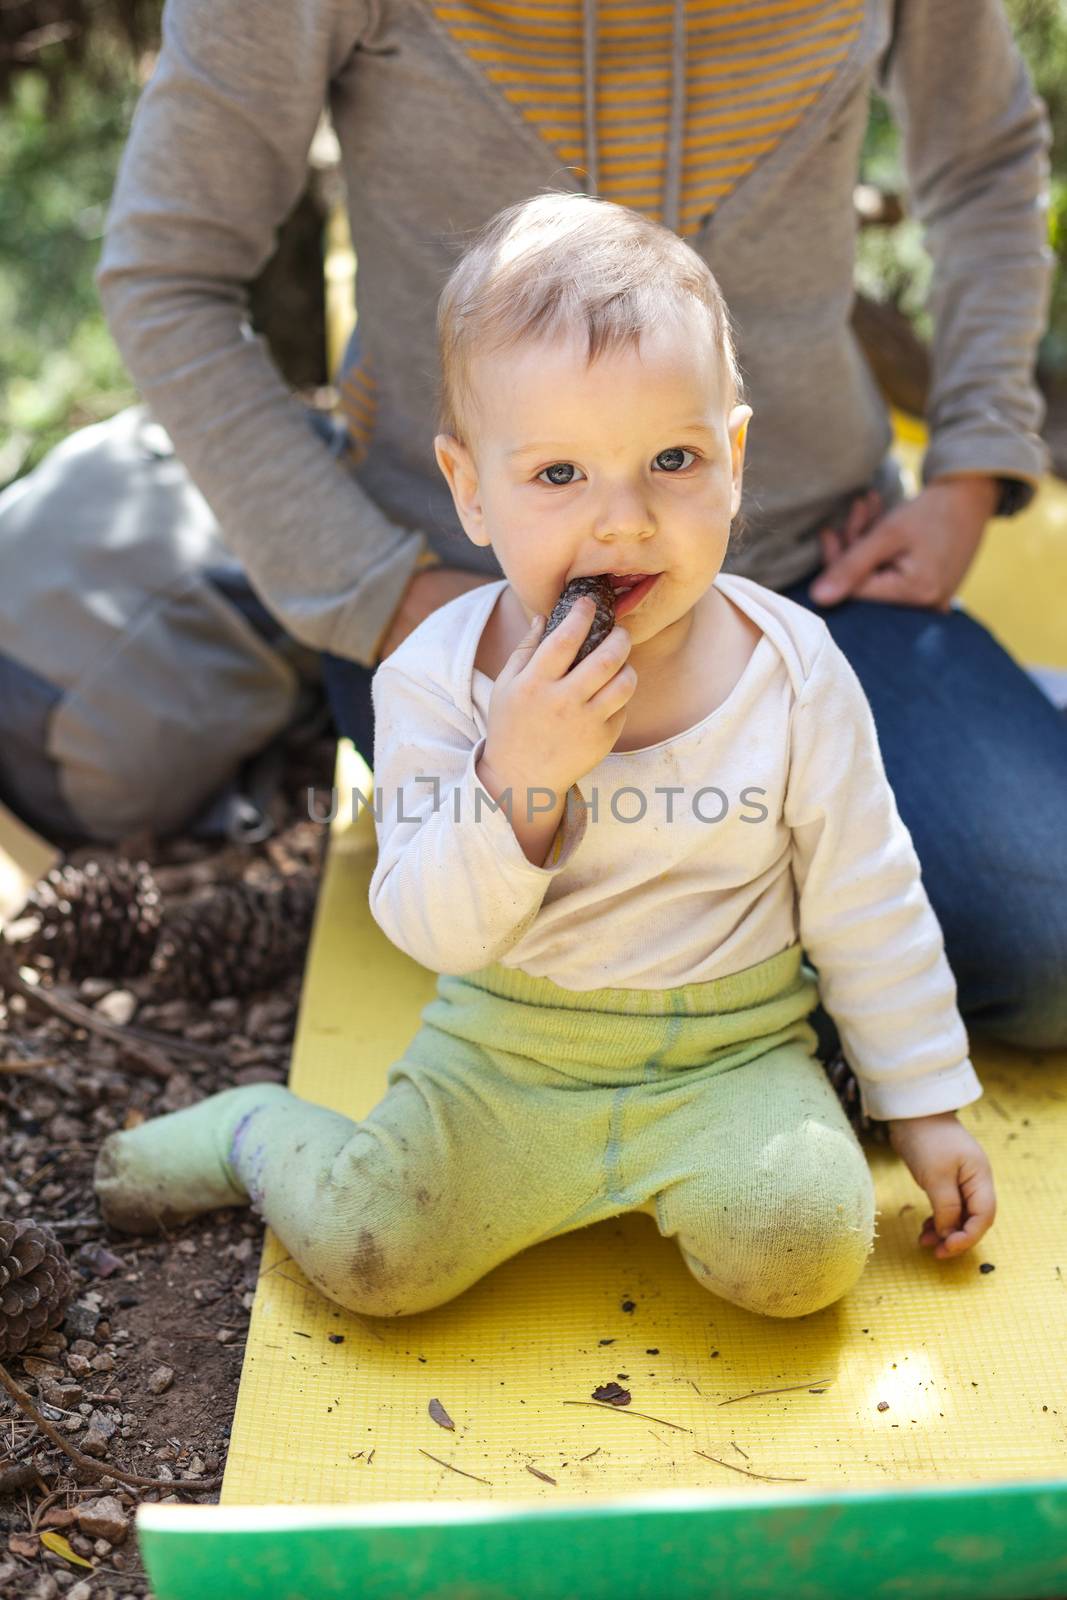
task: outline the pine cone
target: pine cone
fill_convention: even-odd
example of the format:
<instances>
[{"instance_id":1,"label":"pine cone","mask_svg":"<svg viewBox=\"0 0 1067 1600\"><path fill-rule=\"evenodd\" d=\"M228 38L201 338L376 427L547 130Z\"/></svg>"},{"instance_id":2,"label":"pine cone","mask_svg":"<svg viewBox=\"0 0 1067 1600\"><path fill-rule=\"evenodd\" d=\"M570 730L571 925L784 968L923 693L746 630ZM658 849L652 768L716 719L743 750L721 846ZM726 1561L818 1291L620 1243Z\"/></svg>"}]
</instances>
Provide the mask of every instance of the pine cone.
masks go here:
<instances>
[{"instance_id":1,"label":"pine cone","mask_svg":"<svg viewBox=\"0 0 1067 1600\"><path fill-rule=\"evenodd\" d=\"M105 862L90 861L82 868L68 863L53 869L36 884L16 922L17 935L13 942L20 965L34 965L46 957L55 976L76 981L86 977L134 978L146 971L157 940L162 917L161 896L147 863L117 859Z\"/></svg>"},{"instance_id":2,"label":"pine cone","mask_svg":"<svg viewBox=\"0 0 1067 1600\"><path fill-rule=\"evenodd\" d=\"M150 967L154 999L169 996L203 1002L264 988L301 971L309 939L318 887L316 878L302 877L285 882L280 888L263 889L241 882L221 886L209 897L192 902L167 915Z\"/></svg>"},{"instance_id":3,"label":"pine cone","mask_svg":"<svg viewBox=\"0 0 1067 1600\"><path fill-rule=\"evenodd\" d=\"M611 631L615 624L615 593L610 578L602 575L576 577L566 585L547 620L542 638L546 636L562 623L577 600L587 595L595 601L596 610L588 634L579 648L568 672L594 650Z\"/></svg>"},{"instance_id":4,"label":"pine cone","mask_svg":"<svg viewBox=\"0 0 1067 1600\"><path fill-rule=\"evenodd\" d=\"M852 1070L844 1056L839 1051L827 1062L823 1063L824 1069L858 1138L867 1139L876 1143L888 1144L888 1123L870 1118L863 1112L858 1083Z\"/></svg>"},{"instance_id":5,"label":"pine cone","mask_svg":"<svg viewBox=\"0 0 1067 1600\"><path fill-rule=\"evenodd\" d=\"M48 1226L24 1219L18 1221L0 1220L0 1356L7 1357L29 1349L48 1328L58 1327L75 1292L74 1278L62 1245Z\"/></svg>"}]
</instances>

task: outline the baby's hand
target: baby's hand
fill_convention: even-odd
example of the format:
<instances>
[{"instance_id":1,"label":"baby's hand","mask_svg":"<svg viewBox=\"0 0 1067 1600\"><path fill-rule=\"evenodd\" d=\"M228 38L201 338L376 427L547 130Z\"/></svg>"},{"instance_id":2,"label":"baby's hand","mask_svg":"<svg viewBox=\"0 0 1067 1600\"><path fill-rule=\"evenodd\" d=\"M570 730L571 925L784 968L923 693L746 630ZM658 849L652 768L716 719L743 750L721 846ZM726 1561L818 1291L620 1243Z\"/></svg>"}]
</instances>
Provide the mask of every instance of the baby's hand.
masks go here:
<instances>
[{"instance_id":1,"label":"baby's hand","mask_svg":"<svg viewBox=\"0 0 1067 1600\"><path fill-rule=\"evenodd\" d=\"M952 1112L889 1121L889 1140L933 1205L933 1216L926 1219L918 1242L926 1248L936 1244L934 1253L938 1258L956 1257L972 1247L992 1225L996 1212L996 1201L990 1163L983 1149Z\"/></svg>"},{"instance_id":2,"label":"baby's hand","mask_svg":"<svg viewBox=\"0 0 1067 1600\"><path fill-rule=\"evenodd\" d=\"M544 621L532 625L496 678L490 701L483 764L488 775L505 787L546 786L562 799L571 787L609 753L620 736L637 682L637 671L625 661L632 645L627 630L617 624L580 664L571 667L596 614L593 601L587 597L577 600L562 623L546 635Z\"/></svg>"}]
</instances>

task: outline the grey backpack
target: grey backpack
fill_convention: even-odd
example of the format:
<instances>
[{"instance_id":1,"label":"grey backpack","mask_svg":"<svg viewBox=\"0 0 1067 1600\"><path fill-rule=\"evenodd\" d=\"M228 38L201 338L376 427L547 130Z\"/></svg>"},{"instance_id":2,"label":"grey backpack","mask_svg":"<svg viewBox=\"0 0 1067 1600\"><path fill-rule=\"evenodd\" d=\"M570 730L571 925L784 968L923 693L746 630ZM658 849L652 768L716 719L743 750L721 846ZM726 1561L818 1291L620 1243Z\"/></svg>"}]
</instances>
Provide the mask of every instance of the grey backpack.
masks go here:
<instances>
[{"instance_id":1,"label":"grey backpack","mask_svg":"<svg viewBox=\"0 0 1067 1600\"><path fill-rule=\"evenodd\" d=\"M226 548L214 515L175 455L169 436L140 404L68 437L32 472L0 493L0 802L51 839L87 838L113 842L145 829L162 834L181 828L238 835L263 824L262 807L248 791L248 764L295 722L322 712L318 655L290 638L257 599L238 563ZM309 413L310 424L328 433L332 422Z\"/></svg>"}]
</instances>

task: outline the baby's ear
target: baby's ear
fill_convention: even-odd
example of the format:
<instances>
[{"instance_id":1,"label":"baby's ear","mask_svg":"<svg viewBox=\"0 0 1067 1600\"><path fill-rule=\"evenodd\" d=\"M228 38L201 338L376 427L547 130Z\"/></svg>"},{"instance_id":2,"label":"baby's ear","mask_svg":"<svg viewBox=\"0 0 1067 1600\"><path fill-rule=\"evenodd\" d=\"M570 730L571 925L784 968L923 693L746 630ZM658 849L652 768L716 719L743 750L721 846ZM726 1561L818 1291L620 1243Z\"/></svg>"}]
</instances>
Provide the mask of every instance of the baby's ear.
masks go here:
<instances>
[{"instance_id":1,"label":"baby's ear","mask_svg":"<svg viewBox=\"0 0 1067 1600\"><path fill-rule=\"evenodd\" d=\"M753 413L752 408L746 405L737 405L732 409L728 424L731 452L732 478L731 517L736 516L740 508L742 495L743 469L748 427Z\"/></svg>"},{"instance_id":2,"label":"baby's ear","mask_svg":"<svg viewBox=\"0 0 1067 1600\"><path fill-rule=\"evenodd\" d=\"M449 486L457 513L467 535L475 545L487 545L490 541L485 531L477 468L469 449L456 436L441 433L434 437L434 450L438 465Z\"/></svg>"},{"instance_id":3,"label":"baby's ear","mask_svg":"<svg viewBox=\"0 0 1067 1600\"><path fill-rule=\"evenodd\" d=\"M740 404L733 407L728 422L728 428L731 445L731 451L734 458L743 460L749 422L754 413L750 406Z\"/></svg>"}]
</instances>

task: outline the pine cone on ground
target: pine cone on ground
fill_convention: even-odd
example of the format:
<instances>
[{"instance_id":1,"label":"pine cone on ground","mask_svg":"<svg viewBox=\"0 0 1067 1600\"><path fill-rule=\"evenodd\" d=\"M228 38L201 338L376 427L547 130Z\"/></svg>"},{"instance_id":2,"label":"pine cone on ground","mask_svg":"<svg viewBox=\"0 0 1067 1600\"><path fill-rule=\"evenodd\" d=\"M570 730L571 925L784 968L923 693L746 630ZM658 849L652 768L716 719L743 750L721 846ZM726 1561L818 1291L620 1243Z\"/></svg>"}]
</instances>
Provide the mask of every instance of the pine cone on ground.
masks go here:
<instances>
[{"instance_id":1,"label":"pine cone on ground","mask_svg":"<svg viewBox=\"0 0 1067 1600\"><path fill-rule=\"evenodd\" d=\"M48 1226L23 1219L18 1221L0 1220L0 1357L6 1358L30 1348L46 1330L59 1325L75 1292L74 1277L62 1245Z\"/></svg>"},{"instance_id":2,"label":"pine cone on ground","mask_svg":"<svg viewBox=\"0 0 1067 1600\"><path fill-rule=\"evenodd\" d=\"M569 671L596 648L614 627L616 603L614 587L609 577L595 575L575 578L566 585L546 622L542 637L544 638L562 623L577 600L586 595L594 600L596 611L588 633L578 650Z\"/></svg>"},{"instance_id":3,"label":"pine cone on ground","mask_svg":"<svg viewBox=\"0 0 1067 1600\"><path fill-rule=\"evenodd\" d=\"M196 900L167 915L150 968L153 984L153 999L171 996L200 1001L233 996L266 987L301 971L310 934L319 883L310 876L284 882L280 888L260 888L241 882L219 886L209 897Z\"/></svg>"},{"instance_id":4,"label":"pine cone on ground","mask_svg":"<svg viewBox=\"0 0 1067 1600\"><path fill-rule=\"evenodd\" d=\"M888 1145L888 1124L884 1121L869 1118L863 1111L858 1083L852 1070L842 1053L838 1052L828 1061L823 1063L824 1069L858 1138Z\"/></svg>"},{"instance_id":5,"label":"pine cone on ground","mask_svg":"<svg viewBox=\"0 0 1067 1600\"><path fill-rule=\"evenodd\" d=\"M51 870L34 887L16 922L17 935L13 942L19 964L33 965L46 956L56 977L78 981L87 977L133 979L146 971L156 945L162 918L161 894L146 862L117 859L105 862L89 861L83 868L68 863Z\"/></svg>"}]
</instances>

